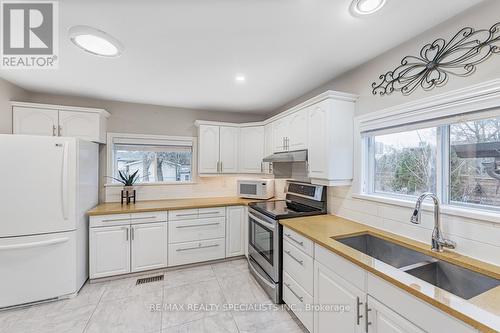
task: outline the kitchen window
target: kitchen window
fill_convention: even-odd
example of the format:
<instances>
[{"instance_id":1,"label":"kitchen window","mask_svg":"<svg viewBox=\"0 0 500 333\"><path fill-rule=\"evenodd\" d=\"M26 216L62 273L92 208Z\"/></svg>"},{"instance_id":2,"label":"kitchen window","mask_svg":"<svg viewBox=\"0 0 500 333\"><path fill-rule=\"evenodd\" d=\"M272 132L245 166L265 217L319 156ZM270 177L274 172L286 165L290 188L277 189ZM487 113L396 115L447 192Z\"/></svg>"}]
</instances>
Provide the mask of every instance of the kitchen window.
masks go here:
<instances>
[{"instance_id":1,"label":"kitchen window","mask_svg":"<svg viewBox=\"0 0 500 333\"><path fill-rule=\"evenodd\" d=\"M108 143L112 142L108 151L108 166L111 173L112 177L117 177L119 171L131 174L138 171L139 183L143 184L166 183L181 183L192 182L193 178L193 174L194 138L186 137L175 137L144 135L120 134L115 133L108 135ZM111 183L117 183L114 179Z\"/></svg>"},{"instance_id":2,"label":"kitchen window","mask_svg":"<svg viewBox=\"0 0 500 333\"><path fill-rule=\"evenodd\" d=\"M452 118L364 133L364 179L363 192L368 195L414 201L419 194L426 192L433 192L439 195L443 203L452 206L459 206L487 210L500 210L500 116L492 116L489 112L487 117L477 114Z\"/></svg>"}]
</instances>

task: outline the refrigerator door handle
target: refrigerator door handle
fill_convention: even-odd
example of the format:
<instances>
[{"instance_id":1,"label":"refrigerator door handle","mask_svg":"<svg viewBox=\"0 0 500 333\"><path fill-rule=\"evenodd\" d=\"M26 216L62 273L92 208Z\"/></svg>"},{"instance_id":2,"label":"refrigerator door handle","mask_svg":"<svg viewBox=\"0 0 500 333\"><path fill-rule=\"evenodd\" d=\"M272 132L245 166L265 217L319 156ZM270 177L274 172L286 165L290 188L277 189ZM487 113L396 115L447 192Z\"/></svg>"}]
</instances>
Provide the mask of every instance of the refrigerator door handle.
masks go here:
<instances>
[{"instance_id":1,"label":"refrigerator door handle","mask_svg":"<svg viewBox=\"0 0 500 333\"><path fill-rule=\"evenodd\" d=\"M64 238L59 238L46 241L35 242L29 243L18 244L10 245L0 246L0 251L7 250L13 250L24 249L43 246L54 245L67 242L70 239L66 237Z\"/></svg>"},{"instance_id":2,"label":"refrigerator door handle","mask_svg":"<svg viewBox=\"0 0 500 333\"><path fill-rule=\"evenodd\" d=\"M68 218L68 197L67 199L68 193L68 156L68 144L66 141L63 145L63 154L62 175L62 208L63 218L66 219Z\"/></svg>"}]
</instances>

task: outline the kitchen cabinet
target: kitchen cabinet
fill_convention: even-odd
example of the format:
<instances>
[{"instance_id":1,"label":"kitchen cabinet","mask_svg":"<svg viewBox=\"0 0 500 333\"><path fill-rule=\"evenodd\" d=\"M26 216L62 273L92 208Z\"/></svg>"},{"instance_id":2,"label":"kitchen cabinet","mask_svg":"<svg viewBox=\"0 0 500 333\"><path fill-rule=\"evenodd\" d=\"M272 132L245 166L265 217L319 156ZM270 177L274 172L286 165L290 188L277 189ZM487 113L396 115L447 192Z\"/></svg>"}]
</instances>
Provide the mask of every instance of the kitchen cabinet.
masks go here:
<instances>
[{"instance_id":1,"label":"kitchen cabinet","mask_svg":"<svg viewBox=\"0 0 500 333\"><path fill-rule=\"evenodd\" d=\"M198 131L199 135L199 151L198 170L200 174L204 174L219 173L219 155L220 133L220 126L208 125L200 125Z\"/></svg>"},{"instance_id":2,"label":"kitchen cabinet","mask_svg":"<svg viewBox=\"0 0 500 333\"><path fill-rule=\"evenodd\" d=\"M57 136L58 126L58 110L37 108L15 107L13 109L13 133L16 134L36 135L49 136Z\"/></svg>"},{"instance_id":3,"label":"kitchen cabinet","mask_svg":"<svg viewBox=\"0 0 500 333\"><path fill-rule=\"evenodd\" d=\"M226 208L226 257L231 257L244 255L248 242L246 241L247 233L246 227L247 223L247 218L246 211L245 207L241 206L232 206Z\"/></svg>"},{"instance_id":4,"label":"kitchen cabinet","mask_svg":"<svg viewBox=\"0 0 500 333\"><path fill-rule=\"evenodd\" d=\"M131 257L131 272L135 272L154 269L162 268L167 266L167 222L157 222L153 223L135 224L130 227Z\"/></svg>"},{"instance_id":5,"label":"kitchen cabinet","mask_svg":"<svg viewBox=\"0 0 500 333\"><path fill-rule=\"evenodd\" d=\"M282 152L287 151L287 142L288 138L287 137L289 133L287 129L289 125L289 118L284 117L274 121L272 124L273 146L273 152Z\"/></svg>"},{"instance_id":6,"label":"kitchen cabinet","mask_svg":"<svg viewBox=\"0 0 500 333\"><path fill-rule=\"evenodd\" d=\"M239 129L239 127L224 126L200 124L198 132L199 141L198 166L198 170L200 174L238 173Z\"/></svg>"},{"instance_id":7,"label":"kitchen cabinet","mask_svg":"<svg viewBox=\"0 0 500 333\"><path fill-rule=\"evenodd\" d=\"M90 229L90 278L97 278L128 273L130 272L130 226L126 225L121 226L99 227Z\"/></svg>"},{"instance_id":8,"label":"kitchen cabinet","mask_svg":"<svg viewBox=\"0 0 500 333\"><path fill-rule=\"evenodd\" d=\"M238 173L238 168L239 134L240 129L237 127L220 126L220 159L220 173Z\"/></svg>"},{"instance_id":9,"label":"kitchen cabinet","mask_svg":"<svg viewBox=\"0 0 500 333\"><path fill-rule=\"evenodd\" d=\"M99 143L106 143L106 131L107 119L110 115L107 111L100 109L85 108L29 103L13 102L13 134L75 137Z\"/></svg>"},{"instance_id":10,"label":"kitchen cabinet","mask_svg":"<svg viewBox=\"0 0 500 333\"><path fill-rule=\"evenodd\" d=\"M368 295L367 302L370 311L368 313L368 324L367 331L370 333L426 333L424 331L412 323L373 298Z\"/></svg>"},{"instance_id":11,"label":"kitchen cabinet","mask_svg":"<svg viewBox=\"0 0 500 333\"><path fill-rule=\"evenodd\" d=\"M331 332L333 326L337 331L344 333L357 333L365 332L364 311L364 307L365 293L355 287L331 270L319 262L315 261L314 276L314 302L315 306L326 306L331 305L338 306L338 309L332 309L317 311L314 312L314 333Z\"/></svg>"},{"instance_id":12,"label":"kitchen cabinet","mask_svg":"<svg viewBox=\"0 0 500 333\"><path fill-rule=\"evenodd\" d=\"M270 123L264 126L264 157L266 157L273 154L274 151L273 146L273 125L274 124ZM273 174L272 163L270 162L262 162L262 167L263 173L268 174Z\"/></svg>"},{"instance_id":13,"label":"kitchen cabinet","mask_svg":"<svg viewBox=\"0 0 500 333\"><path fill-rule=\"evenodd\" d=\"M239 173L259 173L263 172L263 164L262 159L264 158L265 138L265 130L264 126L254 126L250 127L242 127L240 130L239 164Z\"/></svg>"},{"instance_id":14,"label":"kitchen cabinet","mask_svg":"<svg viewBox=\"0 0 500 333\"><path fill-rule=\"evenodd\" d=\"M328 99L311 106L307 108L308 116L308 160L309 176L311 179L311 183L316 184L329 186L340 185L349 185L353 177L353 121L355 106L354 101Z\"/></svg>"},{"instance_id":15,"label":"kitchen cabinet","mask_svg":"<svg viewBox=\"0 0 500 333\"><path fill-rule=\"evenodd\" d=\"M308 140L307 134L308 128L307 123L308 119L307 110L303 109L285 116L273 122L273 132L274 152L278 152L300 150L308 148L307 140Z\"/></svg>"}]
</instances>

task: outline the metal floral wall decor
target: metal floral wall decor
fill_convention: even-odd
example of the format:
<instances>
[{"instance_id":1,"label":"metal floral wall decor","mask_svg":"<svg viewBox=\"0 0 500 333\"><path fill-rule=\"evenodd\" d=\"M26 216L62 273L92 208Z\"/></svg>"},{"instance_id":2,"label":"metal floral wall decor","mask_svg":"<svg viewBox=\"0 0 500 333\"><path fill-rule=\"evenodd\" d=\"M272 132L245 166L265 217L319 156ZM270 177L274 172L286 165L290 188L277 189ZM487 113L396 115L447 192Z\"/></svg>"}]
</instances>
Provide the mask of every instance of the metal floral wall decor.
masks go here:
<instances>
[{"instance_id":1,"label":"metal floral wall decor","mask_svg":"<svg viewBox=\"0 0 500 333\"><path fill-rule=\"evenodd\" d=\"M500 22L494 25L489 29L476 30L468 27L462 29L448 42L440 38L422 48L419 56L407 56L403 58L400 65L395 69L379 76L380 83L372 82L372 94L387 95L399 90L404 95L409 95L420 86L426 91L445 85L450 74L463 77L471 75L476 69L476 65L488 59L491 55L500 53Z\"/></svg>"}]
</instances>

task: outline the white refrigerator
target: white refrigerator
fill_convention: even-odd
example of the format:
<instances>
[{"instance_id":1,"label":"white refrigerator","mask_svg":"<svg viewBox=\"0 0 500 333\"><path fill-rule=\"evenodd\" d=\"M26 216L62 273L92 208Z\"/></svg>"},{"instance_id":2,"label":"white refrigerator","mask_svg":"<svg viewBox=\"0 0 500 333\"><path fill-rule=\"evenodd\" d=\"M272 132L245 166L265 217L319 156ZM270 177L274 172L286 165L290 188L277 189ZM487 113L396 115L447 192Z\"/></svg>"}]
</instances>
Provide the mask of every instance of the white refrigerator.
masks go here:
<instances>
[{"instance_id":1,"label":"white refrigerator","mask_svg":"<svg viewBox=\"0 0 500 333\"><path fill-rule=\"evenodd\" d=\"M88 220L85 212L98 203L98 144L74 138L18 135L0 135L0 304L0 308L65 297L76 294L88 278Z\"/></svg>"}]
</instances>

